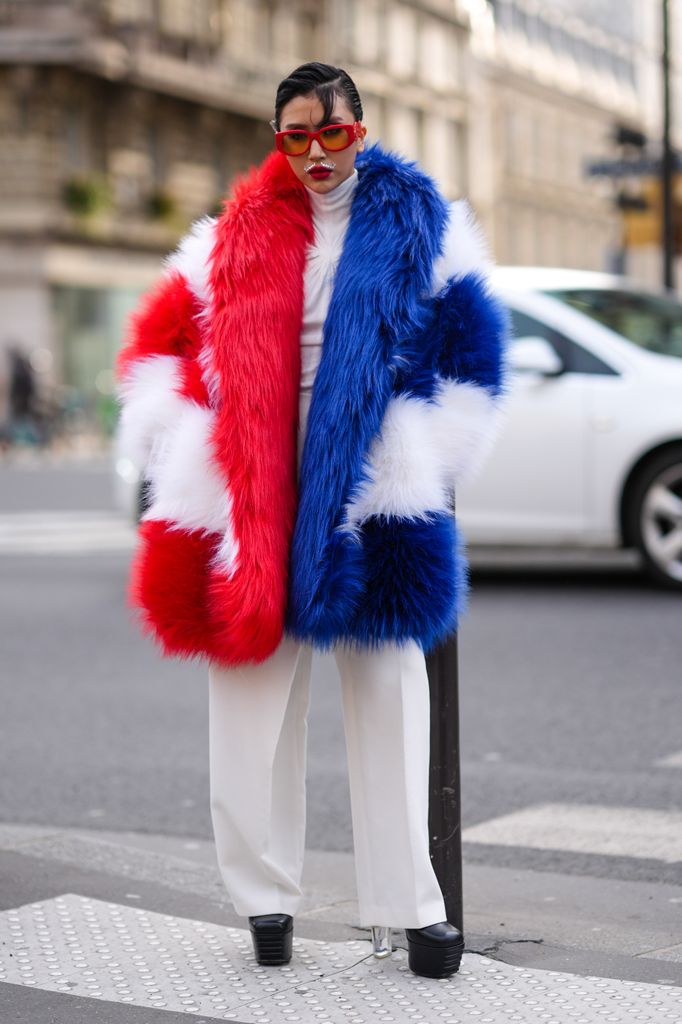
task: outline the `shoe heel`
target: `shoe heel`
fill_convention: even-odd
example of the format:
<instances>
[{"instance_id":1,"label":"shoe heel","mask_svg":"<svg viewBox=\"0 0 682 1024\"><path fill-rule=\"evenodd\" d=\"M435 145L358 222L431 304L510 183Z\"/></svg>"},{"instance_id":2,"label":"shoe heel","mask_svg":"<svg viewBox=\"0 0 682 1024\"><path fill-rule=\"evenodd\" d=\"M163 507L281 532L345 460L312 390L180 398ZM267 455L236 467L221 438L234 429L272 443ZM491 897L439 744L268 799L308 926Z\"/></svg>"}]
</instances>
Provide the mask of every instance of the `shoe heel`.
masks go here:
<instances>
[{"instance_id":1,"label":"shoe heel","mask_svg":"<svg viewBox=\"0 0 682 1024\"><path fill-rule=\"evenodd\" d=\"M392 950L391 928L382 926L371 926L371 938L374 958L381 959L391 956Z\"/></svg>"}]
</instances>

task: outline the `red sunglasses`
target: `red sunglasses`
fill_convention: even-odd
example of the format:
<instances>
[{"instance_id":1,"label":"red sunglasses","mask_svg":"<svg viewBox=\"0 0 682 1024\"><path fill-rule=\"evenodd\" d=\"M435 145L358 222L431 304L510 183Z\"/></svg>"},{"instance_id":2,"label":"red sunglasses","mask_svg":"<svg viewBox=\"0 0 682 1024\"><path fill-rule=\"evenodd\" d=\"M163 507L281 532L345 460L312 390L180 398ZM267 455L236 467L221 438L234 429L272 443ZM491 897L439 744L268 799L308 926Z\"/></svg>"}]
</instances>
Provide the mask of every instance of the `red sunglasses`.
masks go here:
<instances>
[{"instance_id":1,"label":"red sunglasses","mask_svg":"<svg viewBox=\"0 0 682 1024\"><path fill-rule=\"evenodd\" d=\"M346 149L355 141L361 137L361 122L357 121L352 124L329 124L316 131L308 131L304 129L293 129L275 132L275 145L278 150L288 156L299 156L308 153L315 138L326 151L336 152Z\"/></svg>"}]
</instances>

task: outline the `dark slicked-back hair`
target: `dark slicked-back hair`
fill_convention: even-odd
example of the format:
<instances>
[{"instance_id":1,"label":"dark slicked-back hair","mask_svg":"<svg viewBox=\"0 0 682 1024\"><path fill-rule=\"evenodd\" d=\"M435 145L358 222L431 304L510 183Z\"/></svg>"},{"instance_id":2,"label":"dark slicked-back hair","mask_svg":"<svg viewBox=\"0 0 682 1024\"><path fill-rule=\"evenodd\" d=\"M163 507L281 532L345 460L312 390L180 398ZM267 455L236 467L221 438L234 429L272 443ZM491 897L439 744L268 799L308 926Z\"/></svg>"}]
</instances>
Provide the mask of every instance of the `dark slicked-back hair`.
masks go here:
<instances>
[{"instance_id":1,"label":"dark slicked-back hair","mask_svg":"<svg viewBox=\"0 0 682 1024\"><path fill-rule=\"evenodd\" d=\"M355 119L360 121L363 116L362 105L358 91L350 76L341 68L318 62L310 62L300 66L279 84L276 95L274 125L279 131L281 113L285 105L292 99L298 96L305 96L314 93L323 105L323 124L330 119L337 96L342 96L346 99Z\"/></svg>"}]
</instances>

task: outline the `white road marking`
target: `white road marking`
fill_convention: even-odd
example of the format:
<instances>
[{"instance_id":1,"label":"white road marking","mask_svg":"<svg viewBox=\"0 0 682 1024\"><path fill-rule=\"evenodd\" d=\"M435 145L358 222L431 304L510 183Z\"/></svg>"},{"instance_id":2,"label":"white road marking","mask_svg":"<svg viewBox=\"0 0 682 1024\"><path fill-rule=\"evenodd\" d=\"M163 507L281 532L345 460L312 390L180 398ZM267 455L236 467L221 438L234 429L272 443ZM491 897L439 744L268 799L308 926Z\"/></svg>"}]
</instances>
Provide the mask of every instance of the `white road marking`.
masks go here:
<instances>
[{"instance_id":1,"label":"white road marking","mask_svg":"<svg viewBox=\"0 0 682 1024\"><path fill-rule=\"evenodd\" d=\"M682 751L668 755L653 762L655 766L668 767L677 767L682 768Z\"/></svg>"},{"instance_id":2,"label":"white road marking","mask_svg":"<svg viewBox=\"0 0 682 1024\"><path fill-rule=\"evenodd\" d=\"M32 554L87 554L108 551L126 551L133 547L135 540L135 527L121 516L104 511L31 511L0 514L0 555L13 554L21 555Z\"/></svg>"},{"instance_id":3,"label":"white road marking","mask_svg":"<svg viewBox=\"0 0 682 1024\"><path fill-rule=\"evenodd\" d=\"M629 807L548 803L529 807L464 829L462 835L464 841L508 846L609 855L660 860L667 863L682 861L682 812L653 810Z\"/></svg>"}]
</instances>

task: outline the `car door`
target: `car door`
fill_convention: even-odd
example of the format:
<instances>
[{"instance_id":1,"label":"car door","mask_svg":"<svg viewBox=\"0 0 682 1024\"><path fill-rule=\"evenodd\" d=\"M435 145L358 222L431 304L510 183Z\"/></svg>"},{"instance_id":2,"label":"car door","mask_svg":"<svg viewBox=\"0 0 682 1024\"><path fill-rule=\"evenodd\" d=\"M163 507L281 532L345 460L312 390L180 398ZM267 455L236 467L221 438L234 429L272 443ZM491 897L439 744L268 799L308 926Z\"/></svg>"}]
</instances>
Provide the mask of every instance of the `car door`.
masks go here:
<instances>
[{"instance_id":1,"label":"car door","mask_svg":"<svg viewBox=\"0 0 682 1024\"><path fill-rule=\"evenodd\" d=\"M587 376L612 370L589 351L542 318L509 302L514 334L510 356L513 365L513 346L526 337L543 338L555 351L562 363L562 370L554 377L526 371L512 371L504 421L499 438L482 471L476 479L459 487L456 496L457 513L469 543L522 545L579 543L586 527L589 450Z\"/></svg>"}]
</instances>

